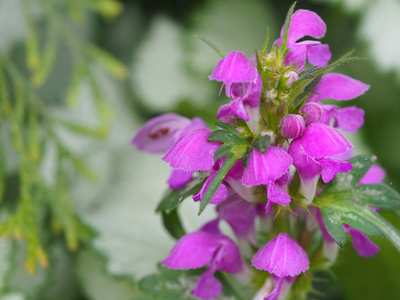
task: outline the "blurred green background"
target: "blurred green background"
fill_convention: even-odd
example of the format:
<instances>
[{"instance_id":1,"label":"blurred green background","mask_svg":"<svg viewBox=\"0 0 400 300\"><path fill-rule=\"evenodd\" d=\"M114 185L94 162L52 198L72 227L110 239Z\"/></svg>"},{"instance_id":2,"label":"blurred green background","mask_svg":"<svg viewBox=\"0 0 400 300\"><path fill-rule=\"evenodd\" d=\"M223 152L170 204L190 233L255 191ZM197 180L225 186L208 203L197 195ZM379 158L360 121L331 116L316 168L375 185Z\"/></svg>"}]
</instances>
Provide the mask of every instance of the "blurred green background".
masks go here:
<instances>
[{"instance_id":1,"label":"blurred green background","mask_svg":"<svg viewBox=\"0 0 400 300\"><path fill-rule=\"evenodd\" d=\"M62 141L91 167L98 179L94 182L78 177L71 179L70 191L75 211L96 234L91 243L85 243L74 253L66 251L62 237L47 237L46 248L49 254L50 268L40 268L35 276L28 275L23 268L25 242L0 242L0 299L75 299L114 300L135 299L139 295L137 283L141 278L156 271L156 264L166 256L174 242L162 228L160 217L153 212L165 188L169 170L158 156L150 156L139 152L129 144L137 129L149 118L163 112L174 111L190 117L199 116L212 123L218 107L225 101L218 97L219 83L209 82L208 77L219 58L210 48L193 35L198 34L212 41L225 53L234 50L242 51L249 56L262 47L268 26L273 41L278 35L291 1L263 0L200 0L194 1L174 0L121 0L122 11L113 18L92 9L83 9L84 21L75 23L75 33L83 40L99 46L127 66L128 74L125 79L117 79L93 64L97 80L112 115L107 136L100 139L75 134L61 128L56 131ZM327 24L328 31L322 43L328 43L335 59L352 49L356 49L356 55L367 56L367 60L345 65L336 70L372 85L370 90L360 98L345 104L358 106L366 111L365 124L358 133L348 135L359 153L376 154L379 164L387 170L386 182L400 191L400 0L301 0L296 7L316 11ZM357 255L350 244L341 252L332 274L325 275L326 281L318 283L318 289L325 293L325 299L400 299L400 253L383 238L375 240L382 249L374 258L363 259ZM79 79L76 104L69 107L64 99L70 85L70 75L74 69L68 42L60 42L55 54L54 65L45 84L38 91L52 114L74 122L90 125L97 124L99 112L93 105L95 96L87 80ZM42 19L41 9L47 5L45 1L30 0L33 20L27 21L22 0L0 0L0 51L9 56L27 75L23 52L31 34L29 22L36 23L41 43L49 26ZM4 140L7 186L4 202L13 203L19 182L16 178L18 159ZM190 232L214 215L210 209L199 218L195 218L197 206L187 201L182 206L183 223ZM40 171L51 180L54 163L52 151L46 149ZM393 214L384 214L400 229L400 222ZM50 0L61 4L80 1L66 0ZM99 4L101 0L84 2Z\"/></svg>"}]
</instances>

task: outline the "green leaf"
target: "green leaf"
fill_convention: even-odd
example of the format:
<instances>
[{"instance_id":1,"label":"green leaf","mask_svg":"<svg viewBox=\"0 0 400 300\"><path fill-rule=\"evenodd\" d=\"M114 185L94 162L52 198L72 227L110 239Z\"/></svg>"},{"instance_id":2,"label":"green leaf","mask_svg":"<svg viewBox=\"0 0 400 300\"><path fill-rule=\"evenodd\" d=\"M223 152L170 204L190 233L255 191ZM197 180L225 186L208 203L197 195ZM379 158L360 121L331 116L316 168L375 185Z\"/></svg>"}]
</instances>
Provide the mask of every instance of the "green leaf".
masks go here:
<instances>
[{"instance_id":1,"label":"green leaf","mask_svg":"<svg viewBox=\"0 0 400 300\"><path fill-rule=\"evenodd\" d=\"M226 175L233 166L241 157L242 156L237 156L233 154L230 154L226 159L223 165L218 171L216 175L211 182L208 188L201 201L200 205L199 216L211 200L212 197L215 193L222 182Z\"/></svg>"},{"instance_id":2,"label":"green leaf","mask_svg":"<svg viewBox=\"0 0 400 300\"><path fill-rule=\"evenodd\" d=\"M177 190L170 190L162 199L158 205L156 209L156 212L166 212L168 213L177 208L180 202L181 202L187 197L200 191L200 190L203 185L203 181L202 181L193 186L189 184L182 188Z\"/></svg>"},{"instance_id":3,"label":"green leaf","mask_svg":"<svg viewBox=\"0 0 400 300\"><path fill-rule=\"evenodd\" d=\"M286 17L285 24L284 34L282 40L281 47L279 48L286 50L287 46L287 42L290 25L292 14L293 14L296 3L295 1L290 8L288 12Z\"/></svg>"},{"instance_id":4,"label":"green leaf","mask_svg":"<svg viewBox=\"0 0 400 300\"><path fill-rule=\"evenodd\" d=\"M190 295L190 290L195 286L191 286L188 282L195 282L194 276L198 277L196 272L191 271L171 270L161 266L159 266L159 273L147 276L140 280L139 287L148 297L144 297L140 299L179 299L186 300L197 299Z\"/></svg>"},{"instance_id":5,"label":"green leaf","mask_svg":"<svg viewBox=\"0 0 400 300\"><path fill-rule=\"evenodd\" d=\"M227 144L222 144L217 150L214 155L214 160L216 161L224 157L230 153L232 148L231 145Z\"/></svg>"},{"instance_id":6,"label":"green leaf","mask_svg":"<svg viewBox=\"0 0 400 300\"><path fill-rule=\"evenodd\" d=\"M251 153L253 150L252 148L248 147L246 150L245 154L242 156L241 160L244 167L247 168L249 160Z\"/></svg>"},{"instance_id":7,"label":"green leaf","mask_svg":"<svg viewBox=\"0 0 400 300\"><path fill-rule=\"evenodd\" d=\"M325 209L321 209L322 219L323 217L324 224L328 232L333 238L337 244L341 247L344 245L346 240L342 222L341 215L340 213L333 210Z\"/></svg>"},{"instance_id":8,"label":"green leaf","mask_svg":"<svg viewBox=\"0 0 400 300\"><path fill-rule=\"evenodd\" d=\"M168 212L164 211L162 213L162 219L164 226L172 237L176 239L179 239L184 236L186 232L185 231L180 220L178 213L177 208L176 208L171 211Z\"/></svg>"},{"instance_id":9,"label":"green leaf","mask_svg":"<svg viewBox=\"0 0 400 300\"><path fill-rule=\"evenodd\" d=\"M356 156L350 160L353 165L353 170L347 174L341 173L337 174L334 180L327 184L323 192L314 199L313 205L320 208L326 228L330 234L341 247L345 241L345 236L342 224L344 223L369 235L378 236L382 233L400 250L400 233L377 213L371 210L370 206L373 206L390 209L398 209L400 206L400 197L398 193L390 187L384 184L358 185L359 181L363 177L374 162L374 158L369 156Z\"/></svg>"},{"instance_id":10,"label":"green leaf","mask_svg":"<svg viewBox=\"0 0 400 300\"><path fill-rule=\"evenodd\" d=\"M400 232L394 227L386 220L377 213L375 211L369 210L366 213L366 214L371 222L373 222L380 230L392 243L400 252Z\"/></svg>"},{"instance_id":11,"label":"green leaf","mask_svg":"<svg viewBox=\"0 0 400 300\"><path fill-rule=\"evenodd\" d=\"M255 140L252 144L257 150L263 154L266 152L270 144L271 140L271 136L267 135L263 136L262 135L259 139Z\"/></svg>"},{"instance_id":12,"label":"green leaf","mask_svg":"<svg viewBox=\"0 0 400 300\"><path fill-rule=\"evenodd\" d=\"M194 36L202 41L206 44L211 48L218 54L222 57L224 57L225 56L221 50L213 43L207 39L197 34L194 35Z\"/></svg>"},{"instance_id":13,"label":"green leaf","mask_svg":"<svg viewBox=\"0 0 400 300\"><path fill-rule=\"evenodd\" d=\"M332 190L339 191L350 190L354 187L357 187L359 182L364 176L376 160L373 156L365 155L360 155L354 157L348 160L352 163L352 168L351 172L345 173L337 173L334 180L326 185L325 190Z\"/></svg>"}]
</instances>

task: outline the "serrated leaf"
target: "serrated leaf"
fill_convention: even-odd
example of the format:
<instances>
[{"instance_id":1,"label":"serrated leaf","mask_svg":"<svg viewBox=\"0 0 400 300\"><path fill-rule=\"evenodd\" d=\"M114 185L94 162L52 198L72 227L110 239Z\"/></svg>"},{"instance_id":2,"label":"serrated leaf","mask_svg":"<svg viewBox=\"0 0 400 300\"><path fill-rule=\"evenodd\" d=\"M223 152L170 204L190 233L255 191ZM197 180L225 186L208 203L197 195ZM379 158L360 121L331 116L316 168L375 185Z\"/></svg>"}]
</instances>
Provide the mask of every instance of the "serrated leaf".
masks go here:
<instances>
[{"instance_id":1,"label":"serrated leaf","mask_svg":"<svg viewBox=\"0 0 400 300\"><path fill-rule=\"evenodd\" d=\"M358 156L351 159L353 166L353 170L347 174L341 173L337 174L334 180L327 184L323 192L314 199L313 205L320 208L326 228L333 238L340 246L345 242L342 225L344 223L369 235L379 236L382 233L388 237L400 251L400 235L397 230L370 208L370 206L393 209L398 209L400 205L400 196L395 190L384 184L358 185L359 182L374 162L374 158L369 156Z\"/></svg>"},{"instance_id":2,"label":"serrated leaf","mask_svg":"<svg viewBox=\"0 0 400 300\"><path fill-rule=\"evenodd\" d=\"M172 237L176 239L179 239L184 236L186 232L185 232L178 214L177 208L176 208L171 211L168 212L164 211L162 213L162 219L164 226Z\"/></svg>"},{"instance_id":3,"label":"serrated leaf","mask_svg":"<svg viewBox=\"0 0 400 300\"><path fill-rule=\"evenodd\" d=\"M333 210L326 209L321 209L322 219L323 217L324 224L328 232L339 246L342 247L345 243L346 240L340 213Z\"/></svg>"},{"instance_id":4,"label":"serrated leaf","mask_svg":"<svg viewBox=\"0 0 400 300\"><path fill-rule=\"evenodd\" d=\"M242 156L241 160L244 167L247 168L249 160L251 153L253 150L252 148L248 147L246 150L245 154Z\"/></svg>"},{"instance_id":5,"label":"serrated leaf","mask_svg":"<svg viewBox=\"0 0 400 300\"><path fill-rule=\"evenodd\" d=\"M255 140L252 144L257 150L263 154L266 152L270 144L271 140L271 136L267 135L263 136L262 135L259 139Z\"/></svg>"},{"instance_id":6,"label":"serrated leaf","mask_svg":"<svg viewBox=\"0 0 400 300\"><path fill-rule=\"evenodd\" d=\"M370 185L364 184L357 187L356 192L360 202L367 205L387 209L400 209L400 196L396 190L385 184L372 184Z\"/></svg>"},{"instance_id":7,"label":"serrated leaf","mask_svg":"<svg viewBox=\"0 0 400 300\"><path fill-rule=\"evenodd\" d=\"M229 123L220 122L216 122L215 125L234 135L235 135L240 138L241 138L240 134L236 129L234 126Z\"/></svg>"},{"instance_id":8,"label":"serrated leaf","mask_svg":"<svg viewBox=\"0 0 400 300\"><path fill-rule=\"evenodd\" d=\"M216 161L224 157L230 153L232 148L231 146L227 144L222 144L217 150L214 155L214 160Z\"/></svg>"}]
</instances>

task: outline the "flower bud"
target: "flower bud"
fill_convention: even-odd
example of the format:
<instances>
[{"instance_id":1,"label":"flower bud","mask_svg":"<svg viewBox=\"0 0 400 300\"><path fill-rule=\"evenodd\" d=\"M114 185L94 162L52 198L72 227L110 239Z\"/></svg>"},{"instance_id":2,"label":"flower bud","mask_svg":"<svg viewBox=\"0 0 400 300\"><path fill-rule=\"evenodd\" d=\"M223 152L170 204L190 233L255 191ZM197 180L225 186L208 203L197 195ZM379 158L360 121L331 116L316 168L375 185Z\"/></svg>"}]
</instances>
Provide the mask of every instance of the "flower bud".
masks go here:
<instances>
[{"instance_id":1,"label":"flower bud","mask_svg":"<svg viewBox=\"0 0 400 300\"><path fill-rule=\"evenodd\" d=\"M299 77L297 73L293 71L291 71L287 73L283 76L287 78L288 78L286 83L287 87L291 87L292 84L299 79Z\"/></svg>"},{"instance_id":2,"label":"flower bud","mask_svg":"<svg viewBox=\"0 0 400 300\"><path fill-rule=\"evenodd\" d=\"M282 119L281 124L281 128L282 136L287 139L294 139L302 135L305 129L305 124L304 120L301 115L292 114L288 114Z\"/></svg>"},{"instance_id":3,"label":"flower bud","mask_svg":"<svg viewBox=\"0 0 400 300\"><path fill-rule=\"evenodd\" d=\"M305 125L307 126L311 124L319 122L321 119L323 114L323 110L322 106L317 103L313 102L309 102L311 103L307 103L301 108L300 113L304 115L308 115L305 118Z\"/></svg>"}]
</instances>

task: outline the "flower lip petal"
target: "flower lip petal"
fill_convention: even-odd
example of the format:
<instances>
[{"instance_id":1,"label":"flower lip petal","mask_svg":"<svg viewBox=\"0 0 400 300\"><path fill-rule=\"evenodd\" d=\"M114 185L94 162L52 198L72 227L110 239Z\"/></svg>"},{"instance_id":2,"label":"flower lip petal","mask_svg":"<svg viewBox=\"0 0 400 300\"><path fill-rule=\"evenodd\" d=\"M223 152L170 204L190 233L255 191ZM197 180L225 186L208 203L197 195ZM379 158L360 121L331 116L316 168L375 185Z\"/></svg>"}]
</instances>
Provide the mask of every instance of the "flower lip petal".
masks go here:
<instances>
[{"instance_id":1,"label":"flower lip petal","mask_svg":"<svg viewBox=\"0 0 400 300\"><path fill-rule=\"evenodd\" d=\"M252 264L258 269L267 271L270 273L279 277L296 276L309 269L309 260L307 255L301 246L286 233L280 233L279 235L270 241L255 254L252 259Z\"/></svg>"},{"instance_id":2,"label":"flower lip petal","mask_svg":"<svg viewBox=\"0 0 400 300\"><path fill-rule=\"evenodd\" d=\"M312 94L307 101L309 102L314 101L320 101L326 99L332 99L341 101L345 100L350 100L355 98L363 94L368 90L370 86L360 81L345 75L336 73L331 73L323 75L320 81L314 89Z\"/></svg>"},{"instance_id":3,"label":"flower lip petal","mask_svg":"<svg viewBox=\"0 0 400 300\"><path fill-rule=\"evenodd\" d=\"M316 13L309 10L300 9L293 13L291 20L288 37L288 44L294 43L300 39L304 37L309 36L316 38L321 38L325 35L326 31L326 24ZM284 25L281 31L281 38L283 37L284 31Z\"/></svg>"},{"instance_id":4,"label":"flower lip petal","mask_svg":"<svg viewBox=\"0 0 400 300\"><path fill-rule=\"evenodd\" d=\"M208 79L217 81L222 82L227 85L238 82L255 82L257 78L258 72L256 68L248 58L242 53L237 51L234 51L229 53L217 63L217 65L212 73Z\"/></svg>"},{"instance_id":5,"label":"flower lip petal","mask_svg":"<svg viewBox=\"0 0 400 300\"><path fill-rule=\"evenodd\" d=\"M199 129L181 138L173 145L162 159L170 164L172 168L180 170L189 171L210 170L214 164L214 154L220 145L218 142L208 142L207 140L211 131L208 129Z\"/></svg>"},{"instance_id":6,"label":"flower lip petal","mask_svg":"<svg viewBox=\"0 0 400 300\"><path fill-rule=\"evenodd\" d=\"M346 152L347 150L352 149L352 145L339 131L324 124L320 123L314 123L309 126L301 138L301 144L305 152L310 156L316 159L320 158L324 158Z\"/></svg>"}]
</instances>

